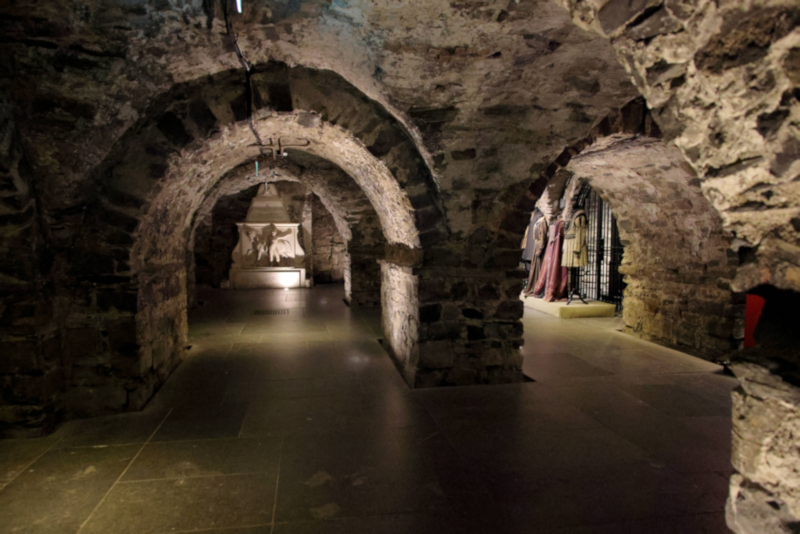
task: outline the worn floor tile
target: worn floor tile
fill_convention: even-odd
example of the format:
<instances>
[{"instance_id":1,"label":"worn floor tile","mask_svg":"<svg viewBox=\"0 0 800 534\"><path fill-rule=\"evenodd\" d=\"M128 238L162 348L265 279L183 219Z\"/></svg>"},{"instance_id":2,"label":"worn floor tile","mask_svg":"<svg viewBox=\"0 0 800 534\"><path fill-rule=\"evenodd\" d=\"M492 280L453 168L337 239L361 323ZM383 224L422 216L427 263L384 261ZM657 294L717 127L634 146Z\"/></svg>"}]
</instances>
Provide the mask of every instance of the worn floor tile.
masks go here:
<instances>
[{"instance_id":1,"label":"worn floor tile","mask_svg":"<svg viewBox=\"0 0 800 534\"><path fill-rule=\"evenodd\" d=\"M141 444L115 447L61 449L48 452L27 469L0 492L0 533L27 532L60 534L75 533L119 477L141 447Z\"/></svg>"},{"instance_id":2,"label":"worn floor tile","mask_svg":"<svg viewBox=\"0 0 800 534\"><path fill-rule=\"evenodd\" d=\"M59 442L59 437L54 435L47 438L35 439L18 439L0 440L0 489L10 482L26 469L25 468L48 450Z\"/></svg>"},{"instance_id":3,"label":"worn floor tile","mask_svg":"<svg viewBox=\"0 0 800 534\"><path fill-rule=\"evenodd\" d=\"M125 474L122 480L127 481L170 478L186 478L191 477L254 473L278 474L281 440L277 438L251 439L235 439L215 439L195 441L177 441L155 442L147 444Z\"/></svg>"},{"instance_id":4,"label":"worn floor tile","mask_svg":"<svg viewBox=\"0 0 800 534\"><path fill-rule=\"evenodd\" d=\"M121 483L115 486L82 530L81 534L138 534L146 532L164 532L260 525L270 523L273 509L275 482L275 475L250 474L252 475L218 476Z\"/></svg>"},{"instance_id":5,"label":"worn floor tile","mask_svg":"<svg viewBox=\"0 0 800 534\"><path fill-rule=\"evenodd\" d=\"M341 287L322 287L309 291L200 291L203 304L189 313L193 346L187 358L143 412L67 423L48 439L0 442L0 469L10 484L0 491L0 532L74 533L96 508L82 533L204 532L213 534L318 533L440 533L685 534L727 532L723 516L730 472L730 391L738 383L713 364L615 332L620 319L566 321L525 311L524 370L537 382L497 386L409 389L377 339L382 336L379 311L345 307ZM267 318L254 315L257 309L289 309L287 318ZM60 438L59 443L15 479L17 473ZM272 525L275 504L278 522Z\"/></svg>"}]
</instances>

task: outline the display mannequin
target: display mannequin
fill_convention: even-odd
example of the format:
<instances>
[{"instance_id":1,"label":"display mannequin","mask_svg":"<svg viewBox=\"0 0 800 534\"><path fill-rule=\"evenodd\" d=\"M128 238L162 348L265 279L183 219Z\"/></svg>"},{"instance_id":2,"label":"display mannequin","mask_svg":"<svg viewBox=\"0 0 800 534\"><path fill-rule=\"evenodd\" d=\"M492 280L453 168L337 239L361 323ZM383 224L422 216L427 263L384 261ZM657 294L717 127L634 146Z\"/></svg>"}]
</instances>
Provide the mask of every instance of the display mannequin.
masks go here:
<instances>
[{"instance_id":1,"label":"display mannequin","mask_svg":"<svg viewBox=\"0 0 800 534\"><path fill-rule=\"evenodd\" d=\"M533 290L541 271L543 257L547 244L548 227L546 218L543 216L542 212L537 209L532 214L531 221L527 233L526 246L523 256L523 261L528 258L530 265L529 275L527 281L523 294L527 297L533 294Z\"/></svg>"},{"instance_id":2,"label":"display mannequin","mask_svg":"<svg viewBox=\"0 0 800 534\"><path fill-rule=\"evenodd\" d=\"M564 234L564 240L561 263L565 267L569 269L576 269L584 266L588 264L588 256L587 251L586 238L588 223L585 212L581 207L577 207L572 210L571 216L565 227ZM588 304L582 297L577 288L573 288L571 283L572 277L570 272L567 277L569 281L568 300L567 304L571 303L575 294L584 304Z\"/></svg>"},{"instance_id":3,"label":"display mannequin","mask_svg":"<svg viewBox=\"0 0 800 534\"><path fill-rule=\"evenodd\" d=\"M543 300L550 302L563 298L566 292L566 278L567 270L561 266L564 222L560 216L549 227L548 243L542 265L542 269L532 294L536 297L542 296Z\"/></svg>"}]
</instances>

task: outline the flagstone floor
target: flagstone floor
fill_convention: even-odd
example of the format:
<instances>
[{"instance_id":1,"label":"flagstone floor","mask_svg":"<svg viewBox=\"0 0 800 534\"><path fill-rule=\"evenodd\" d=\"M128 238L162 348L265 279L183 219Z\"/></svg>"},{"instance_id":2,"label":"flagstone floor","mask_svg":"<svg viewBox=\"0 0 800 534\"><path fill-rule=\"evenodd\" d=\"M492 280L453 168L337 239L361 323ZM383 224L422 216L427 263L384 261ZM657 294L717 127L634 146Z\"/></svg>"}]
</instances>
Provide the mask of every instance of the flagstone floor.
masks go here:
<instances>
[{"instance_id":1,"label":"flagstone floor","mask_svg":"<svg viewBox=\"0 0 800 534\"><path fill-rule=\"evenodd\" d=\"M380 345L380 311L345 307L341 286L323 286L312 290L268 291L204 291L201 305L190 313L191 345L189 356L143 412L66 423L48 438L0 441L0 533L106 533L197 532L227 534L398 533L709 534L726 532L724 510L730 466L730 391L737 383L716 365L615 332L618 319L562 320L525 309L525 373L535 381L511 385L409 390ZM256 310L279 310L283 315L255 315Z\"/></svg>"}]
</instances>

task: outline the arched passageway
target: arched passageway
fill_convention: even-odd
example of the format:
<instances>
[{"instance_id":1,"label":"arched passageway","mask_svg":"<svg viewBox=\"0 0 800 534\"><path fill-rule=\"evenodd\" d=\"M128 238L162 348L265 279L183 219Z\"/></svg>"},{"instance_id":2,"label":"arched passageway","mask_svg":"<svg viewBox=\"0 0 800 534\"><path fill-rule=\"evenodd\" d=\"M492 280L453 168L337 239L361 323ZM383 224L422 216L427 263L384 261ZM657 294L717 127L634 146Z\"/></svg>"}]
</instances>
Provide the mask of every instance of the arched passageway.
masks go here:
<instances>
[{"instance_id":1,"label":"arched passageway","mask_svg":"<svg viewBox=\"0 0 800 534\"><path fill-rule=\"evenodd\" d=\"M685 162L678 150L656 139L624 136L601 138L573 159L567 168L578 178L587 180L609 204L616 218L622 242L625 248L621 269L627 284L623 300L624 329L635 335L714 360L725 360L730 352L739 348L743 335L744 301L731 293L730 284L735 273L736 259L729 255L730 237L723 232L721 219L702 194L693 171Z\"/></svg>"},{"instance_id":2,"label":"arched passageway","mask_svg":"<svg viewBox=\"0 0 800 534\"><path fill-rule=\"evenodd\" d=\"M415 386L495 383L521 380L519 350L523 337L517 265L522 227L551 180L598 138L624 132L652 136L655 125L689 162L732 247L725 259L737 267L730 288L739 294L764 285L796 293L800 288L798 252L798 10L781 0L742 3L574 1L459 4L437 0L422 5L385 2L246 2L240 15L229 2L145 2L116 4L18 1L2 7L1 33L7 52L0 61L2 104L2 302L0 333L6 358L1 366L4 435L38 435L66 417L140 408L179 361L184 344L188 251L195 215L219 177L267 152L276 127L304 140L317 131L314 154L335 164L359 184L380 218L387 242L382 263L384 326L387 342L407 382ZM783 428L753 438L744 428L757 426L759 410L784 417L776 406L795 405L795 352L766 344L737 364L746 391L736 464L743 477L734 487L782 526L797 515L793 485L767 480L753 454L764 440L784 444L777 464L795 466L797 458ZM646 300L667 297L655 281L673 277L669 291L685 291L690 269L651 275L631 264L631 298L641 300L641 317L628 317L631 331L688 347L723 349L732 316L710 321L728 287L702 287L703 304L691 298L685 309ZM685 262L728 280L723 259L703 251ZM755 512L739 515L732 500L730 524L744 533ZM630 112L626 104L639 93L653 113ZM638 258L659 254L632 236ZM684 227L688 251L696 235ZM641 214L630 223L659 222Z\"/></svg>"}]
</instances>

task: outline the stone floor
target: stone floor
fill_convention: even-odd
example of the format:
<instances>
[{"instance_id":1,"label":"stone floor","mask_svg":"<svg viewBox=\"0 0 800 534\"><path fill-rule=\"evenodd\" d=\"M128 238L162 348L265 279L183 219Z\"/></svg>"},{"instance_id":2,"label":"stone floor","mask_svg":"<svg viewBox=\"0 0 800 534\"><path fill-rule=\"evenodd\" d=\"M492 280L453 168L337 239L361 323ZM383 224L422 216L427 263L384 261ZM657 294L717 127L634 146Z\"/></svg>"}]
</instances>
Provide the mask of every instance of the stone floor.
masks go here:
<instances>
[{"instance_id":1,"label":"stone floor","mask_svg":"<svg viewBox=\"0 0 800 534\"><path fill-rule=\"evenodd\" d=\"M376 310L351 310L343 304L341 286L310 290L208 292L191 315L191 355L143 412L68 423L46 439L0 441L0 533L88 533L198 532L235 534L276 533L436 533L687 534L727 532L723 515L730 466L730 391L737 383L713 364L619 334L614 319L562 320L526 309L525 372L536 381L513 385L408 390L379 344L380 318ZM279 316L256 316L258 310L289 310Z\"/></svg>"}]
</instances>

